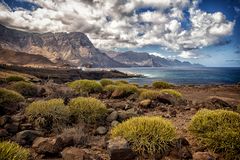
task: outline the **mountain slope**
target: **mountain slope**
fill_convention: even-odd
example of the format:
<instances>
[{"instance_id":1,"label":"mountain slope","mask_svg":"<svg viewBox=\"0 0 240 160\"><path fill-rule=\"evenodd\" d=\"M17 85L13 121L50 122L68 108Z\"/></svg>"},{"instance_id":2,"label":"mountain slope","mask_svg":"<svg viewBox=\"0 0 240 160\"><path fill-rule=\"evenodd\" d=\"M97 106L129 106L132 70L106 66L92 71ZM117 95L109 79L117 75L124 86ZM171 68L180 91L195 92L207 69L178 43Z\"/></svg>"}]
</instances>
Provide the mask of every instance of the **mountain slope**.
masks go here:
<instances>
[{"instance_id":1,"label":"mountain slope","mask_svg":"<svg viewBox=\"0 0 240 160\"><path fill-rule=\"evenodd\" d=\"M114 59L114 60L125 64L129 66L136 67L156 67L173 66L192 67L199 67L203 65L196 64L192 64L189 62L182 62L178 60L174 59L175 60L169 59L168 59L152 55L146 52L134 52L132 51L122 52L106 51L107 55Z\"/></svg>"},{"instance_id":2,"label":"mountain slope","mask_svg":"<svg viewBox=\"0 0 240 160\"><path fill-rule=\"evenodd\" d=\"M86 65L94 67L122 67L126 66L120 63L113 60L104 53L94 47L94 46L85 34L79 32L63 33L46 33L42 34L36 33L30 33L16 30L7 28L4 26L0 25L0 44L3 48L10 49L15 51L28 53L30 54L41 55L56 63L63 62L75 66L82 66Z\"/></svg>"},{"instance_id":3,"label":"mountain slope","mask_svg":"<svg viewBox=\"0 0 240 160\"><path fill-rule=\"evenodd\" d=\"M40 67L49 67L56 66L56 64L55 64L45 57L44 57L40 55L33 55L26 53L20 52L16 52L11 50L0 48L0 63L3 64L19 65L23 66Z\"/></svg>"}]
</instances>

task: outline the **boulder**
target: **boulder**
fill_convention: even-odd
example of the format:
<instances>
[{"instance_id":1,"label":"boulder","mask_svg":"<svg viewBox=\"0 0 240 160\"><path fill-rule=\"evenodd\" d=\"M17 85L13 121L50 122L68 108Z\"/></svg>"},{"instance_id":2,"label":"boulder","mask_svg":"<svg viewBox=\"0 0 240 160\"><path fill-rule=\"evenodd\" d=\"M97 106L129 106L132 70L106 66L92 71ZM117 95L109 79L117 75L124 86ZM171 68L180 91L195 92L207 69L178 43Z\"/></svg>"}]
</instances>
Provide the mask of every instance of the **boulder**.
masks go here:
<instances>
[{"instance_id":1,"label":"boulder","mask_svg":"<svg viewBox=\"0 0 240 160\"><path fill-rule=\"evenodd\" d=\"M220 108L231 108L232 106L228 103L222 99L220 98L214 97L210 99L210 101L215 107Z\"/></svg>"},{"instance_id":2,"label":"boulder","mask_svg":"<svg viewBox=\"0 0 240 160\"><path fill-rule=\"evenodd\" d=\"M215 160L216 158L207 152L197 152L193 154L193 160Z\"/></svg>"},{"instance_id":3,"label":"boulder","mask_svg":"<svg viewBox=\"0 0 240 160\"><path fill-rule=\"evenodd\" d=\"M13 115L11 118L12 121L15 122L21 122L25 119L27 118L25 116L20 114L15 114L17 115Z\"/></svg>"},{"instance_id":4,"label":"boulder","mask_svg":"<svg viewBox=\"0 0 240 160\"><path fill-rule=\"evenodd\" d=\"M35 139L33 143L32 147L37 153L41 154L50 155L54 155L59 153L64 147L62 138L58 137L51 137L49 138L39 137Z\"/></svg>"},{"instance_id":5,"label":"boulder","mask_svg":"<svg viewBox=\"0 0 240 160\"><path fill-rule=\"evenodd\" d=\"M118 111L118 117L120 121L126 120L132 117L134 117L138 115L133 109L130 109L126 111L122 110Z\"/></svg>"},{"instance_id":6,"label":"boulder","mask_svg":"<svg viewBox=\"0 0 240 160\"><path fill-rule=\"evenodd\" d=\"M151 105L152 101L149 99L147 99L142 101L138 104L142 107L145 108L149 108Z\"/></svg>"},{"instance_id":7,"label":"boulder","mask_svg":"<svg viewBox=\"0 0 240 160\"><path fill-rule=\"evenodd\" d=\"M4 128L10 133L17 133L19 128L19 124L17 123L9 123L5 124Z\"/></svg>"},{"instance_id":8,"label":"boulder","mask_svg":"<svg viewBox=\"0 0 240 160\"><path fill-rule=\"evenodd\" d=\"M112 113L108 115L107 120L109 122L111 122L117 119L118 117L118 112L117 111L113 111Z\"/></svg>"},{"instance_id":9,"label":"boulder","mask_svg":"<svg viewBox=\"0 0 240 160\"><path fill-rule=\"evenodd\" d=\"M11 117L7 115L3 115L5 116L1 116L0 119L0 126L3 126L7 123L11 121Z\"/></svg>"},{"instance_id":10,"label":"boulder","mask_svg":"<svg viewBox=\"0 0 240 160\"><path fill-rule=\"evenodd\" d=\"M87 153L83 150L79 148L73 147L68 147L64 149L61 153L63 160L90 160L90 159Z\"/></svg>"},{"instance_id":11,"label":"boulder","mask_svg":"<svg viewBox=\"0 0 240 160\"><path fill-rule=\"evenodd\" d=\"M0 129L0 139L5 137L8 136L8 133L6 129Z\"/></svg>"},{"instance_id":12,"label":"boulder","mask_svg":"<svg viewBox=\"0 0 240 160\"><path fill-rule=\"evenodd\" d=\"M31 145L35 138L40 137L38 136L43 136L44 134L42 132L33 130L23 130L25 131L18 132L16 135L16 140L19 144L24 145Z\"/></svg>"},{"instance_id":13,"label":"boulder","mask_svg":"<svg viewBox=\"0 0 240 160\"><path fill-rule=\"evenodd\" d=\"M107 133L107 129L108 128L101 126L96 129L96 133L100 135L105 135Z\"/></svg>"},{"instance_id":14,"label":"boulder","mask_svg":"<svg viewBox=\"0 0 240 160\"><path fill-rule=\"evenodd\" d=\"M131 149L128 142L123 138L119 137L116 137L116 138L109 140L108 143L107 149L110 156L110 159L113 160L132 160L134 159L136 155Z\"/></svg>"}]
</instances>

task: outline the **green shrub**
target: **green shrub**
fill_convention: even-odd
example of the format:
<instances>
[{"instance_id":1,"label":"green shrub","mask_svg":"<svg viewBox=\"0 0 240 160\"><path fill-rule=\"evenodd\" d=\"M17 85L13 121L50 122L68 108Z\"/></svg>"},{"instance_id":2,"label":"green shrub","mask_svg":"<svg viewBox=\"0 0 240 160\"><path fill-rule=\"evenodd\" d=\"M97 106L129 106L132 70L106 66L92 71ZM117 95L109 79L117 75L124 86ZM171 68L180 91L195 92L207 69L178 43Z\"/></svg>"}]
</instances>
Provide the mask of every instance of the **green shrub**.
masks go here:
<instances>
[{"instance_id":1,"label":"green shrub","mask_svg":"<svg viewBox=\"0 0 240 160\"><path fill-rule=\"evenodd\" d=\"M0 143L0 159L3 160L28 160L28 158L30 154L29 150L26 149L20 146L16 143L12 142L5 141L1 142Z\"/></svg>"},{"instance_id":2,"label":"green shrub","mask_svg":"<svg viewBox=\"0 0 240 160\"><path fill-rule=\"evenodd\" d=\"M101 84L93 80L78 80L68 83L68 86L76 91L78 94L83 95L87 95L91 93L97 93L102 92L103 89Z\"/></svg>"},{"instance_id":3,"label":"green shrub","mask_svg":"<svg viewBox=\"0 0 240 160\"><path fill-rule=\"evenodd\" d=\"M111 80L107 79L101 79L100 82L100 84L104 87L109 85L113 85L115 83Z\"/></svg>"},{"instance_id":4,"label":"green shrub","mask_svg":"<svg viewBox=\"0 0 240 160\"><path fill-rule=\"evenodd\" d=\"M145 116L141 117L135 117L128 120L118 125L111 130L111 136L112 138L117 137L119 136L124 138L128 141L129 141L133 150L139 154L142 155L146 154L151 157L155 155L162 154L167 150L169 146L175 138L176 132L174 127L169 121L165 120L161 117L156 117L158 116L150 117Z\"/></svg>"},{"instance_id":5,"label":"green shrub","mask_svg":"<svg viewBox=\"0 0 240 160\"><path fill-rule=\"evenodd\" d=\"M117 85L114 90L112 94L112 97L116 98L120 98L127 97L132 94L138 93L138 88L136 86L129 84L120 84L122 85Z\"/></svg>"},{"instance_id":6,"label":"green shrub","mask_svg":"<svg viewBox=\"0 0 240 160\"><path fill-rule=\"evenodd\" d=\"M110 93L114 92L114 90L118 87L115 85L109 85L105 87L104 88L105 93L106 92L110 92Z\"/></svg>"},{"instance_id":7,"label":"green shrub","mask_svg":"<svg viewBox=\"0 0 240 160\"><path fill-rule=\"evenodd\" d=\"M148 88L148 86L149 85L145 84L144 83L143 88Z\"/></svg>"},{"instance_id":8,"label":"green shrub","mask_svg":"<svg viewBox=\"0 0 240 160\"><path fill-rule=\"evenodd\" d=\"M172 95L178 98L181 98L182 96L183 95L179 92L175 90L171 89L164 89L159 92L162 93L163 93Z\"/></svg>"},{"instance_id":9,"label":"green shrub","mask_svg":"<svg viewBox=\"0 0 240 160\"><path fill-rule=\"evenodd\" d=\"M62 99L52 99L50 100L44 101L42 100L31 103L26 109L25 113L30 121L35 123L35 125L39 126L39 127L47 129L51 129L56 126L57 127L63 125L68 122L69 118L69 112L68 107L64 105L64 103Z\"/></svg>"},{"instance_id":10,"label":"green shrub","mask_svg":"<svg viewBox=\"0 0 240 160\"><path fill-rule=\"evenodd\" d=\"M115 81L115 85L117 85L128 84L128 82L124 80L117 80L119 81Z\"/></svg>"},{"instance_id":11,"label":"green shrub","mask_svg":"<svg viewBox=\"0 0 240 160\"><path fill-rule=\"evenodd\" d=\"M149 99L154 100L158 98L162 93L159 91L152 90L148 90L144 89L140 94L139 98L140 100Z\"/></svg>"},{"instance_id":12,"label":"green shrub","mask_svg":"<svg viewBox=\"0 0 240 160\"><path fill-rule=\"evenodd\" d=\"M107 110L105 104L99 100L94 98L90 98L78 97L79 98L72 99L69 104L69 108L71 116L73 117L75 121L83 121L87 123L95 123L99 120L101 120L106 116Z\"/></svg>"},{"instance_id":13,"label":"green shrub","mask_svg":"<svg viewBox=\"0 0 240 160\"><path fill-rule=\"evenodd\" d=\"M38 87L34 84L22 81L18 81L20 82L17 82L11 85L11 88L21 94L26 97L37 97L38 95Z\"/></svg>"},{"instance_id":14,"label":"green shrub","mask_svg":"<svg viewBox=\"0 0 240 160\"><path fill-rule=\"evenodd\" d=\"M22 77L18 76L10 76L6 78L6 81L9 82L15 82L20 81L24 81L26 80Z\"/></svg>"},{"instance_id":15,"label":"green shrub","mask_svg":"<svg viewBox=\"0 0 240 160\"><path fill-rule=\"evenodd\" d=\"M152 83L153 88L160 89L164 89L173 87L173 85L166 82L160 81L156 81Z\"/></svg>"},{"instance_id":16,"label":"green shrub","mask_svg":"<svg viewBox=\"0 0 240 160\"><path fill-rule=\"evenodd\" d=\"M210 110L205 109L198 111L193 117L190 123L189 127L189 131L195 135L200 141L201 143L216 152L222 152L226 156L225 158L230 160L231 159L238 159L240 158L239 154L240 142L240 114L236 112L229 111L223 110Z\"/></svg>"},{"instance_id":17,"label":"green shrub","mask_svg":"<svg viewBox=\"0 0 240 160\"><path fill-rule=\"evenodd\" d=\"M22 102L24 101L24 97L20 94L14 91L2 88L0 88L0 111L3 110L5 110L5 107L10 107L14 105L17 105L17 103Z\"/></svg>"}]
</instances>

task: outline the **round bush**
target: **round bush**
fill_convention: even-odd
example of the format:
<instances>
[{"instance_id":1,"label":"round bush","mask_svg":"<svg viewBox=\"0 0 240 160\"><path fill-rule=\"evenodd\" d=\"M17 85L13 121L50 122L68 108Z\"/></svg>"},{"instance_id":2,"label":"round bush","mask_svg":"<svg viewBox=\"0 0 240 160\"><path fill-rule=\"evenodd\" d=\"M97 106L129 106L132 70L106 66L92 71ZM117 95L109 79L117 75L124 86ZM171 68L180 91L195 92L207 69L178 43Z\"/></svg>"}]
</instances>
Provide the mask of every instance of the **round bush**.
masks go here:
<instances>
[{"instance_id":1,"label":"round bush","mask_svg":"<svg viewBox=\"0 0 240 160\"><path fill-rule=\"evenodd\" d=\"M0 112L4 112L5 114L5 110L7 107L11 107L17 105L17 103L22 102L25 100L24 97L20 94L14 91L2 88L0 88Z\"/></svg>"},{"instance_id":2,"label":"round bush","mask_svg":"<svg viewBox=\"0 0 240 160\"><path fill-rule=\"evenodd\" d=\"M128 84L128 82L124 80L118 80L117 82L116 80L114 84L118 85L127 84Z\"/></svg>"},{"instance_id":3,"label":"round bush","mask_svg":"<svg viewBox=\"0 0 240 160\"><path fill-rule=\"evenodd\" d=\"M52 129L53 127L57 127L63 125L68 122L69 118L69 112L68 107L64 105L64 101L61 99L52 99L47 101L39 100L41 101L36 101L30 104L26 109L25 113L30 121L36 123L34 124L38 126L47 129Z\"/></svg>"},{"instance_id":4,"label":"round bush","mask_svg":"<svg viewBox=\"0 0 240 160\"><path fill-rule=\"evenodd\" d=\"M140 100L149 99L154 100L158 98L162 93L158 91L152 90L145 90L141 92L139 98Z\"/></svg>"},{"instance_id":5,"label":"round bush","mask_svg":"<svg viewBox=\"0 0 240 160\"><path fill-rule=\"evenodd\" d=\"M161 155L167 150L169 146L173 141L175 139L176 133L174 126L168 121L163 119L162 117L152 116L154 117L141 116L143 117L135 117L128 120L118 125L111 130L111 136L112 138L120 136L130 142L132 149L136 152L141 155L145 155L146 154L151 157L157 155Z\"/></svg>"},{"instance_id":6,"label":"round bush","mask_svg":"<svg viewBox=\"0 0 240 160\"><path fill-rule=\"evenodd\" d=\"M117 98L122 98L130 96L131 94L138 93L138 89L135 85L129 84L120 84L122 85L117 85L114 89L112 93L112 97Z\"/></svg>"},{"instance_id":7,"label":"round bush","mask_svg":"<svg viewBox=\"0 0 240 160\"><path fill-rule=\"evenodd\" d=\"M28 160L28 158L30 154L29 150L26 149L20 146L16 143L12 142L5 141L1 142L0 143L0 159L3 160Z\"/></svg>"},{"instance_id":8,"label":"round bush","mask_svg":"<svg viewBox=\"0 0 240 160\"><path fill-rule=\"evenodd\" d=\"M78 97L79 98L72 99L69 104L69 108L71 116L73 117L75 121L83 121L87 123L95 123L99 120L101 120L106 116L107 110L105 104L103 103L99 100L94 98L90 98Z\"/></svg>"},{"instance_id":9,"label":"round bush","mask_svg":"<svg viewBox=\"0 0 240 160\"><path fill-rule=\"evenodd\" d=\"M26 97L37 97L38 95L38 87L34 84L22 81L18 81L20 82L17 82L11 85L11 88L21 94Z\"/></svg>"},{"instance_id":10,"label":"round bush","mask_svg":"<svg viewBox=\"0 0 240 160\"><path fill-rule=\"evenodd\" d=\"M79 80L75 81L68 83L68 86L73 89L78 93L82 95L87 95L91 93L97 93L102 92L103 89L101 84L93 80Z\"/></svg>"},{"instance_id":11,"label":"round bush","mask_svg":"<svg viewBox=\"0 0 240 160\"><path fill-rule=\"evenodd\" d=\"M20 81L24 81L26 80L22 77L18 76L10 76L6 78L6 81L9 82L15 82Z\"/></svg>"},{"instance_id":12,"label":"round bush","mask_svg":"<svg viewBox=\"0 0 240 160\"><path fill-rule=\"evenodd\" d=\"M153 88L160 89L164 89L173 87L173 85L166 82L160 81L156 81L152 83Z\"/></svg>"},{"instance_id":13,"label":"round bush","mask_svg":"<svg viewBox=\"0 0 240 160\"><path fill-rule=\"evenodd\" d=\"M240 137L240 114L236 112L229 111L223 110L210 110L205 109L198 111L193 117L190 123L189 127L189 131L195 135L200 141L203 145L205 145L214 151L218 152L222 152L226 157L226 159L239 159Z\"/></svg>"},{"instance_id":14,"label":"round bush","mask_svg":"<svg viewBox=\"0 0 240 160\"><path fill-rule=\"evenodd\" d=\"M169 94L174 96L178 98L181 98L182 96L183 95L179 92L175 90L171 89L164 89L160 91L160 93Z\"/></svg>"},{"instance_id":15,"label":"round bush","mask_svg":"<svg viewBox=\"0 0 240 160\"><path fill-rule=\"evenodd\" d=\"M104 91L112 93L113 91L114 93L114 90L118 87L115 85L108 85L104 87Z\"/></svg>"},{"instance_id":16,"label":"round bush","mask_svg":"<svg viewBox=\"0 0 240 160\"><path fill-rule=\"evenodd\" d=\"M100 84L104 87L109 85L113 85L115 83L111 80L107 79L101 79L100 82Z\"/></svg>"}]
</instances>

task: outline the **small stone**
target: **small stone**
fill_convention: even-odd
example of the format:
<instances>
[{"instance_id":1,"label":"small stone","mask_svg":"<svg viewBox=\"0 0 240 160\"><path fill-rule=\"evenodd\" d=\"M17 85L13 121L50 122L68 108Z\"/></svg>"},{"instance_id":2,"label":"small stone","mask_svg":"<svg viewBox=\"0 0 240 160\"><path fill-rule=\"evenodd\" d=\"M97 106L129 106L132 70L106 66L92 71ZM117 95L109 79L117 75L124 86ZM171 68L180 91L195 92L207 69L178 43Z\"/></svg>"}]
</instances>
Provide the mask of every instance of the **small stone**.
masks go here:
<instances>
[{"instance_id":1,"label":"small stone","mask_svg":"<svg viewBox=\"0 0 240 160\"><path fill-rule=\"evenodd\" d=\"M13 115L11 118L12 121L15 122L22 122L26 117L23 115L16 114L18 115Z\"/></svg>"},{"instance_id":2,"label":"small stone","mask_svg":"<svg viewBox=\"0 0 240 160\"><path fill-rule=\"evenodd\" d=\"M17 132L19 128L19 124L17 123L10 123L12 124L9 123L5 125L4 128L10 133L16 133Z\"/></svg>"},{"instance_id":3,"label":"small stone","mask_svg":"<svg viewBox=\"0 0 240 160\"><path fill-rule=\"evenodd\" d=\"M20 129L23 130L29 130L33 128L31 127L33 127L31 123L27 123L25 124L20 124Z\"/></svg>"},{"instance_id":4,"label":"small stone","mask_svg":"<svg viewBox=\"0 0 240 160\"><path fill-rule=\"evenodd\" d=\"M24 145L31 145L35 138L41 136L43 136L43 133L39 131L31 130L23 130L25 131L18 132L16 135L16 140L19 144Z\"/></svg>"},{"instance_id":5,"label":"small stone","mask_svg":"<svg viewBox=\"0 0 240 160\"><path fill-rule=\"evenodd\" d=\"M117 119L118 117L118 112L117 111L113 111L109 116L108 114L107 121L110 122L111 122Z\"/></svg>"},{"instance_id":6,"label":"small stone","mask_svg":"<svg viewBox=\"0 0 240 160\"><path fill-rule=\"evenodd\" d=\"M120 123L117 121L112 121L111 126L114 127Z\"/></svg>"},{"instance_id":7,"label":"small stone","mask_svg":"<svg viewBox=\"0 0 240 160\"><path fill-rule=\"evenodd\" d=\"M193 160L215 160L215 157L214 157L210 154L207 152L197 152L193 154Z\"/></svg>"},{"instance_id":8,"label":"small stone","mask_svg":"<svg viewBox=\"0 0 240 160\"><path fill-rule=\"evenodd\" d=\"M0 129L0 138L4 138L4 137L8 136L8 133L6 129Z\"/></svg>"},{"instance_id":9,"label":"small stone","mask_svg":"<svg viewBox=\"0 0 240 160\"><path fill-rule=\"evenodd\" d=\"M0 118L0 126L3 126L7 123L11 121L11 117L6 115L1 117Z\"/></svg>"},{"instance_id":10,"label":"small stone","mask_svg":"<svg viewBox=\"0 0 240 160\"><path fill-rule=\"evenodd\" d=\"M108 143L107 149L110 156L110 159L113 160L132 160L134 159L136 155L135 154L131 149L128 142L123 138L119 137L116 137L116 138L109 140Z\"/></svg>"},{"instance_id":11,"label":"small stone","mask_svg":"<svg viewBox=\"0 0 240 160\"><path fill-rule=\"evenodd\" d=\"M63 160L85 160L89 159L89 157L87 153L83 150L79 148L73 147L68 147L64 149L61 153Z\"/></svg>"},{"instance_id":12,"label":"small stone","mask_svg":"<svg viewBox=\"0 0 240 160\"><path fill-rule=\"evenodd\" d=\"M32 147L37 153L42 154L53 154L51 155L57 154L62 150L64 146L62 138L58 137L45 138L43 137L39 137L35 139L33 143Z\"/></svg>"},{"instance_id":13,"label":"small stone","mask_svg":"<svg viewBox=\"0 0 240 160\"><path fill-rule=\"evenodd\" d=\"M149 99L147 99L142 101L138 104L142 107L145 108L149 108L151 105L152 101Z\"/></svg>"},{"instance_id":14,"label":"small stone","mask_svg":"<svg viewBox=\"0 0 240 160\"><path fill-rule=\"evenodd\" d=\"M107 128L102 126L98 127L96 130L97 134L102 135L106 134L107 132Z\"/></svg>"},{"instance_id":15,"label":"small stone","mask_svg":"<svg viewBox=\"0 0 240 160\"><path fill-rule=\"evenodd\" d=\"M171 115L169 114L167 114L162 116L165 118L171 118Z\"/></svg>"}]
</instances>

